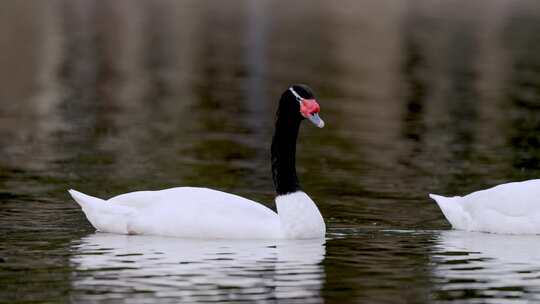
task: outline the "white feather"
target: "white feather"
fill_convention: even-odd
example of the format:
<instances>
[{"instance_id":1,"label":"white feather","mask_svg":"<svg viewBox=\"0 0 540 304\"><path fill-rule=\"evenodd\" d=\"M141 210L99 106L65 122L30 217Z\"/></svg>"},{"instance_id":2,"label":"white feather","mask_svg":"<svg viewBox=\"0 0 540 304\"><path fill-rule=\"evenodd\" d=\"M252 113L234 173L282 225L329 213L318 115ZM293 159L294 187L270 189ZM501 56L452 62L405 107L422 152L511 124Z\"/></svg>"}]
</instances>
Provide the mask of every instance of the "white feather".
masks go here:
<instances>
[{"instance_id":1,"label":"white feather","mask_svg":"<svg viewBox=\"0 0 540 304\"><path fill-rule=\"evenodd\" d=\"M283 237L289 239L301 239L324 238L326 229L323 218L315 204L307 194L301 191L293 193L279 196L276 199L276 206L278 211Z\"/></svg>"},{"instance_id":2,"label":"white feather","mask_svg":"<svg viewBox=\"0 0 540 304\"><path fill-rule=\"evenodd\" d=\"M281 196L276 199L279 215L263 205L236 195L205 188L181 187L155 191L141 191L119 195L106 201L83 194L74 190L68 191L81 206L91 224L99 231L116 233L170 236L190 238L263 239L277 239L324 238L325 232L324 222L315 204L305 193L301 192Z\"/></svg>"},{"instance_id":3,"label":"white feather","mask_svg":"<svg viewBox=\"0 0 540 304\"><path fill-rule=\"evenodd\" d=\"M540 179L503 184L492 188L471 193L462 197L446 197L430 194L430 197L436 201L447 219L455 229L470 231L478 231L495 233L518 234L540 234Z\"/></svg>"}]
</instances>

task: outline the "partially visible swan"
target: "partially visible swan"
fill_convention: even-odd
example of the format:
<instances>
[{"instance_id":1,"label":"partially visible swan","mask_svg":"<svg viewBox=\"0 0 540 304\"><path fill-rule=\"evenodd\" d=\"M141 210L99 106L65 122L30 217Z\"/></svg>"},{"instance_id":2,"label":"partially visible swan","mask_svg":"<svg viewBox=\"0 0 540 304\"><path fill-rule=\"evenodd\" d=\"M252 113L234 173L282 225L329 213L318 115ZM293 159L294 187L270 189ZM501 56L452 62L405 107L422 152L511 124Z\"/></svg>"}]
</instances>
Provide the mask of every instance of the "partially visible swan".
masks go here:
<instances>
[{"instance_id":1,"label":"partially visible swan","mask_svg":"<svg viewBox=\"0 0 540 304\"><path fill-rule=\"evenodd\" d=\"M107 200L96 198L74 190L68 190L74 200L80 205L88 220L98 231L123 234L137 234L171 236L190 238L264 239L301 239L324 238L326 229L324 221L317 207L310 197L302 191L296 173L295 163L296 143L300 124L305 117L321 129L325 124L318 114L320 109L310 88L305 85L293 85L283 93L280 99L271 150L273 180L277 194L276 203L278 213L258 203L236 195L205 188L181 187L155 191L140 191L119 195Z\"/></svg>"},{"instance_id":2,"label":"partially visible swan","mask_svg":"<svg viewBox=\"0 0 540 304\"><path fill-rule=\"evenodd\" d=\"M453 228L461 230L513 234L540 234L540 179L518 182L506 183L489 189L475 192L464 196L444 197L439 195L431 194L429 196L436 201L446 218L451 224Z\"/></svg>"}]
</instances>

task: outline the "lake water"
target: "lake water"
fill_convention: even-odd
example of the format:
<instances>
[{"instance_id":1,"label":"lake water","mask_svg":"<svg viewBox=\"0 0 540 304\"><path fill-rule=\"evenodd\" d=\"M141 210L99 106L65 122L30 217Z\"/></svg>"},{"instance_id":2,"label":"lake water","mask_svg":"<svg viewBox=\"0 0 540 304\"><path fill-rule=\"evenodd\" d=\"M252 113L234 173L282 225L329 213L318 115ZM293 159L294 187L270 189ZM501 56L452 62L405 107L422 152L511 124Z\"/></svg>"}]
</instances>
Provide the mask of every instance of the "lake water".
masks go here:
<instances>
[{"instance_id":1,"label":"lake water","mask_svg":"<svg viewBox=\"0 0 540 304\"><path fill-rule=\"evenodd\" d=\"M0 303L161 303L220 302L301 303L520 303L540 301L540 236L509 236L453 231L427 193L458 195L506 182L540 177L540 2L531 0L439 1L229 1L222 3L211 1L8 1L2 1L0 12L0 290ZM304 189L318 204L329 228L326 241L220 241L96 234L65 190L72 188L104 198L135 190L158 189L184 185L209 187L238 194L274 207L269 158L269 148L278 96L293 82L307 83L315 90L327 125L323 130L306 124L302 127L297 156L298 173Z\"/></svg>"}]
</instances>

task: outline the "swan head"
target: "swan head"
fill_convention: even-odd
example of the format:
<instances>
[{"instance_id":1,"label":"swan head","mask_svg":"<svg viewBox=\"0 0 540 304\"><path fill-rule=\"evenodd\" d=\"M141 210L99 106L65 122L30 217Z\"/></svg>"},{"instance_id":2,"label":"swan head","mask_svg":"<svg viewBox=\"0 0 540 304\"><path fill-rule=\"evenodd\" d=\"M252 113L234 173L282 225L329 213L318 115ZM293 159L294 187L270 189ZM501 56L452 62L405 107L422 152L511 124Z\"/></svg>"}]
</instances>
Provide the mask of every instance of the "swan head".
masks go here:
<instances>
[{"instance_id":1,"label":"swan head","mask_svg":"<svg viewBox=\"0 0 540 304\"><path fill-rule=\"evenodd\" d=\"M271 149L272 174L275 188L278 195L293 193L301 189L299 181L296 172L296 146L301 123L305 118L320 128L324 127L324 121L319 117L320 107L315 98L313 92L307 85L295 84L286 89L281 96L276 114L275 127L274 135L272 140Z\"/></svg>"},{"instance_id":2,"label":"swan head","mask_svg":"<svg viewBox=\"0 0 540 304\"><path fill-rule=\"evenodd\" d=\"M319 117L320 107L314 96L313 91L306 85L300 84L296 84L289 87L287 91L283 94L289 96L295 100L296 108L295 106L296 112L300 114L300 119L307 119L319 128L323 128L325 124L323 120Z\"/></svg>"}]
</instances>

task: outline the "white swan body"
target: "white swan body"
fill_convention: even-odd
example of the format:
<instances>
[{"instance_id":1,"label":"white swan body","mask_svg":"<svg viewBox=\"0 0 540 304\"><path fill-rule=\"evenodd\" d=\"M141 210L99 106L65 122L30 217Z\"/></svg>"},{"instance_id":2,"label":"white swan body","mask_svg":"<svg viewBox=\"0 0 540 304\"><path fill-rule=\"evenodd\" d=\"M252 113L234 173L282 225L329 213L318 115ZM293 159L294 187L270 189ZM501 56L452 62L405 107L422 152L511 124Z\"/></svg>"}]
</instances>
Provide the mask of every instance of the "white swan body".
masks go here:
<instances>
[{"instance_id":1,"label":"white swan body","mask_svg":"<svg viewBox=\"0 0 540 304\"><path fill-rule=\"evenodd\" d=\"M519 182L515 182L503 184L489 189L479 191L463 196L447 197L431 194L429 196L436 201L446 218L455 229L470 231L477 231L494 233L517 234L540 234L540 179Z\"/></svg>"},{"instance_id":2,"label":"white swan body","mask_svg":"<svg viewBox=\"0 0 540 304\"><path fill-rule=\"evenodd\" d=\"M206 188L180 187L157 191L140 191L120 195L105 201L74 190L69 190L70 194L81 207L89 221L98 231L125 234L136 234L170 236L187 238L234 239L302 239L325 238L325 225L322 217L314 202L302 191L278 196L275 201L279 214L256 202L231 194Z\"/></svg>"},{"instance_id":3,"label":"white swan body","mask_svg":"<svg viewBox=\"0 0 540 304\"><path fill-rule=\"evenodd\" d=\"M72 190L68 191L79 205L92 225L99 231L124 234L137 234L171 236L190 238L263 239L322 239L325 235L325 224L319 210L309 196L302 191L297 177L295 163L296 143L301 122L306 118L320 128L324 127L324 122L319 116L320 108L310 88L305 85L293 85L281 95L276 115L275 130L270 149L271 157L272 175L277 196L276 201L277 213L258 203L235 195L205 188L181 187L155 191L145 191L122 194L106 201Z\"/></svg>"}]
</instances>

